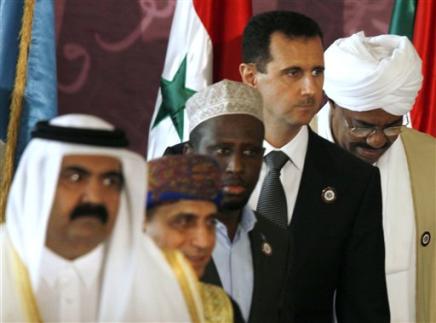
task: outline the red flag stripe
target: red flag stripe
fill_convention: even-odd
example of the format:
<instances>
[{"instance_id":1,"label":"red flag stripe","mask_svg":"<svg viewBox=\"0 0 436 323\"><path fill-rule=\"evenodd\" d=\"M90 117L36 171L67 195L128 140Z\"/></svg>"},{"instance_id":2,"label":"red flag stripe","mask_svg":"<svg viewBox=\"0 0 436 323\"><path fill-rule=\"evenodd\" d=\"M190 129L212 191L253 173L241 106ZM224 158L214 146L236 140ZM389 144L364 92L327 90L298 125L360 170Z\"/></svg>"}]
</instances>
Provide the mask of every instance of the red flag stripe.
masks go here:
<instances>
[{"instance_id":1,"label":"red flag stripe","mask_svg":"<svg viewBox=\"0 0 436 323\"><path fill-rule=\"evenodd\" d=\"M241 81L238 67L241 61L241 49L242 33L252 14L252 7L251 0L193 0L194 7L199 17L207 31L211 39L213 46L213 81L216 82L225 78L228 79Z\"/></svg>"},{"instance_id":2,"label":"red flag stripe","mask_svg":"<svg viewBox=\"0 0 436 323\"><path fill-rule=\"evenodd\" d=\"M415 19L413 42L423 61L422 72L423 70L424 80L422 88L417 98L414 108L411 113L413 127L421 131L436 137L436 40L436 21L434 18L436 15L436 1L430 1L422 0L417 2L417 9Z\"/></svg>"}]
</instances>

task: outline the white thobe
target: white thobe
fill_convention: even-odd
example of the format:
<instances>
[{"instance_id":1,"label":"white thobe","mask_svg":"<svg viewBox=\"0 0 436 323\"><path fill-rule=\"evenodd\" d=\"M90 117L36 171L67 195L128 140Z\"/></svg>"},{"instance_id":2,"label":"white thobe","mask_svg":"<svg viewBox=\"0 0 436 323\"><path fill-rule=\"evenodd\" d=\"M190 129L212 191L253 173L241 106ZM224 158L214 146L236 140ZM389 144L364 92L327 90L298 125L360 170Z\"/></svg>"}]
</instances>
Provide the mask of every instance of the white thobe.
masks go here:
<instances>
[{"instance_id":1,"label":"white thobe","mask_svg":"<svg viewBox=\"0 0 436 323\"><path fill-rule=\"evenodd\" d=\"M66 260L45 247L43 252L41 270L41 280L36 294L39 307L43 320L47 322L96 322L98 311L99 280L103 254L103 246L100 245L89 253L73 261Z\"/></svg>"}]
</instances>

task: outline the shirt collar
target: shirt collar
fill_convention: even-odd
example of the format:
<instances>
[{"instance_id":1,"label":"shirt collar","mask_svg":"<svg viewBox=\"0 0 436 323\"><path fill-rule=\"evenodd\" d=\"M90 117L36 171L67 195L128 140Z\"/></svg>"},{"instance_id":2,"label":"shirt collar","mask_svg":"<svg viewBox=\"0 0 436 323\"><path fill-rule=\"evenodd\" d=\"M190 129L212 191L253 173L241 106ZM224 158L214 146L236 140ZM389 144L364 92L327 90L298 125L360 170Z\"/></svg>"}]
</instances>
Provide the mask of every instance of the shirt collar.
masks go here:
<instances>
[{"instance_id":1,"label":"shirt collar","mask_svg":"<svg viewBox=\"0 0 436 323\"><path fill-rule=\"evenodd\" d=\"M247 204L242 211L242 215L240 223L240 227L245 231L248 233L249 232L254 228L255 224L257 221L256 217L253 211Z\"/></svg>"},{"instance_id":2,"label":"shirt collar","mask_svg":"<svg viewBox=\"0 0 436 323\"><path fill-rule=\"evenodd\" d=\"M297 134L293 139L283 146L279 148L274 147L264 139L265 156L270 152L275 150L279 150L285 153L289 157L291 162L297 169L302 170L304 166L304 163L307 150L309 135L307 125L302 126Z\"/></svg>"},{"instance_id":3,"label":"shirt collar","mask_svg":"<svg viewBox=\"0 0 436 323\"><path fill-rule=\"evenodd\" d=\"M98 277L102 262L103 254L103 244L100 244L90 252L72 261L70 261L62 257L45 247L43 251L41 270L42 278L54 289L57 280L64 270L69 268L75 271L82 282L87 288L91 287L93 283Z\"/></svg>"},{"instance_id":4,"label":"shirt collar","mask_svg":"<svg viewBox=\"0 0 436 323\"><path fill-rule=\"evenodd\" d=\"M237 231L242 230L247 233L251 231L254 227L257 221L256 217L254 213L248 205L247 205L242 209L242 213L241 220L239 223ZM228 235L227 231L227 227L221 222L218 219L216 229L221 232L225 233L226 237Z\"/></svg>"}]
</instances>

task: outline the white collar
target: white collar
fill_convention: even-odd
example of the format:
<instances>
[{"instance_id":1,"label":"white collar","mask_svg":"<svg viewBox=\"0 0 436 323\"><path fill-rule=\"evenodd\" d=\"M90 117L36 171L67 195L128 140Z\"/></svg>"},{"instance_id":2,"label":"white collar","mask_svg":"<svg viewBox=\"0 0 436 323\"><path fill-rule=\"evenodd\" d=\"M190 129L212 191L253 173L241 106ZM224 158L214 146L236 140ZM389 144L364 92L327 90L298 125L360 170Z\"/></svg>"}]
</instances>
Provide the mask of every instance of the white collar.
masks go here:
<instances>
[{"instance_id":1,"label":"white collar","mask_svg":"<svg viewBox=\"0 0 436 323\"><path fill-rule=\"evenodd\" d=\"M41 276L51 288L54 288L57 280L64 270L69 269L73 270L87 288L91 287L98 277L101 267L103 256L103 244L100 244L90 252L72 261L63 258L46 247L44 247L41 265Z\"/></svg>"},{"instance_id":2,"label":"white collar","mask_svg":"<svg viewBox=\"0 0 436 323\"><path fill-rule=\"evenodd\" d=\"M240 223L241 228L248 233L249 232L253 229L257 221L257 219L253 211L247 204L243 209L242 211L242 215Z\"/></svg>"},{"instance_id":3,"label":"white collar","mask_svg":"<svg viewBox=\"0 0 436 323\"><path fill-rule=\"evenodd\" d=\"M256 215L255 214L251 208L247 205L246 204L242 210L242 212L241 219L238 225L238 231L241 230L245 232L245 233L249 233L254 227L257 221ZM228 235L227 227L222 222L218 220L217 223L217 230L223 232L227 237Z\"/></svg>"},{"instance_id":4,"label":"white collar","mask_svg":"<svg viewBox=\"0 0 436 323\"><path fill-rule=\"evenodd\" d=\"M293 139L283 146L279 148L274 147L269 143L265 139L263 144L265 149L265 156L270 152L275 150L279 150L285 153L289 157L291 161L297 169L302 170L304 166L304 163L307 150L309 135L307 125L303 125L297 134Z\"/></svg>"}]
</instances>

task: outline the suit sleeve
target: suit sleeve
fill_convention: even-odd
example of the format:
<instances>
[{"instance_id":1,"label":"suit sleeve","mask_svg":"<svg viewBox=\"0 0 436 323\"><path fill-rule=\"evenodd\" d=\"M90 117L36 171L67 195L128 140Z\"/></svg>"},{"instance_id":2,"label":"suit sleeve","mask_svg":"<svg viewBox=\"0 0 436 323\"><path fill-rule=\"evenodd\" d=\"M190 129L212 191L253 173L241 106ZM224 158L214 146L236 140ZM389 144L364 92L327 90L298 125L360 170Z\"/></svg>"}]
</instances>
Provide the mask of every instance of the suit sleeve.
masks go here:
<instances>
[{"instance_id":1,"label":"suit sleeve","mask_svg":"<svg viewBox=\"0 0 436 323\"><path fill-rule=\"evenodd\" d=\"M382 205L379 169L374 168L360 204L360 208L356 216L352 231L347 248L336 295L336 314L339 323L346 322L390 322L390 317L385 276L385 255L382 222Z\"/></svg>"}]
</instances>

